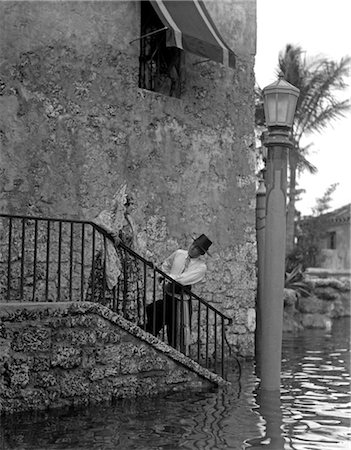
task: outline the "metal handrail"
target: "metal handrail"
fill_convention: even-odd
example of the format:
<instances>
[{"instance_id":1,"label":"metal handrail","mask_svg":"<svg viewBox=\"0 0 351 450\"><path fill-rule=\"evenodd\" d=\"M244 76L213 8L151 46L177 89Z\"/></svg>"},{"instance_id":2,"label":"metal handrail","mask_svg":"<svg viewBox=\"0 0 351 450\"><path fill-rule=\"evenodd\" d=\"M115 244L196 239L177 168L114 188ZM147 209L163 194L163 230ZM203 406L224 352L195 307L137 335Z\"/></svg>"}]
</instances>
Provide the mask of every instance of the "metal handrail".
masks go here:
<instances>
[{"instance_id":1,"label":"metal handrail","mask_svg":"<svg viewBox=\"0 0 351 450\"><path fill-rule=\"evenodd\" d=\"M165 282L171 283L172 289L171 297L175 299L175 291L180 292L180 300L189 300L190 304L197 306L195 326L197 330L195 343L192 347L192 355L188 353L181 333L177 349L224 377L225 349L225 324L231 324L232 320L203 299L178 283L160 269L120 241L116 244L110 233L102 227L91 221L0 213L0 219L8 219L8 227L3 229L6 239L0 242L4 252L0 253L0 302L5 292L7 301L14 300L38 301L40 296L52 301L74 300L79 301L89 300L88 291L94 302L98 281L95 273L98 266L97 253L96 232L102 237L104 253L108 241L114 242L115 248L123 253L122 273L117 286L111 290L107 290L106 269L106 257L102 263L102 284L99 301L103 302L114 311L135 322L145 330L148 287L151 283L151 302L155 305L157 294L156 277L162 278L163 324L165 323L166 306L165 299ZM125 307L129 293L128 267L127 257L139 270L138 275L142 280L142 299L136 307L138 311L138 317L129 317ZM34 230L28 230L27 221L34 222ZM158 337L166 341L164 328ZM52 223L58 223L58 230L53 230ZM180 329L184 326L181 313L180 318ZM184 303L179 301L180 309L184 309ZM75 227L80 224L77 237ZM86 277L86 270L90 270L90 276ZM142 318L138 310L142 308ZM65 246L68 238L69 246Z\"/></svg>"}]
</instances>

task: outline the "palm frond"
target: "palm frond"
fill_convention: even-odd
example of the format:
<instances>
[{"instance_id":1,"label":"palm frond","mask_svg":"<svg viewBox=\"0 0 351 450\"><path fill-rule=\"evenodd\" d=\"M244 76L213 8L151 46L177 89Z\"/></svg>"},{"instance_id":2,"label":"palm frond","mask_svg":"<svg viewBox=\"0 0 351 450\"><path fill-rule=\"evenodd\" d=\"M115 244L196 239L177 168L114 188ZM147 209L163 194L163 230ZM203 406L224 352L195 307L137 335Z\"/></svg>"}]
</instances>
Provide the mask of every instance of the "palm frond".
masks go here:
<instances>
[{"instance_id":1,"label":"palm frond","mask_svg":"<svg viewBox=\"0 0 351 450\"><path fill-rule=\"evenodd\" d=\"M306 170L311 174L316 174L318 171L317 167L313 165L310 161L308 161L302 153L300 153L298 158L297 165L297 170L300 172L302 172Z\"/></svg>"},{"instance_id":2,"label":"palm frond","mask_svg":"<svg viewBox=\"0 0 351 450\"><path fill-rule=\"evenodd\" d=\"M330 104L325 106L318 114L311 114L309 122L305 124L304 133L318 132L322 132L331 122L343 117L351 110L351 104L348 99L337 103L330 102Z\"/></svg>"},{"instance_id":3,"label":"palm frond","mask_svg":"<svg viewBox=\"0 0 351 450\"><path fill-rule=\"evenodd\" d=\"M303 136L316 132L320 133L332 122L345 116L351 109L351 99L340 99L335 95L347 87L346 80L351 70L351 57L345 56L337 62L319 55L312 58L307 58L305 53L301 47L291 44L287 44L284 50L279 53L277 72L283 72L285 79L292 84L300 89L300 93L297 104L292 133L295 151L303 156L298 164L298 170L308 169L311 173L316 173L316 168L305 158L308 153L308 147L301 147L300 142ZM263 93L261 87L255 86L255 121L256 127L264 126L265 122L263 102Z\"/></svg>"},{"instance_id":4,"label":"palm frond","mask_svg":"<svg viewBox=\"0 0 351 450\"><path fill-rule=\"evenodd\" d=\"M310 148L313 147L314 144L312 143L310 143L302 147L301 145L299 148L299 153L301 153L301 154L306 156L307 155L308 155Z\"/></svg>"},{"instance_id":5,"label":"palm frond","mask_svg":"<svg viewBox=\"0 0 351 450\"><path fill-rule=\"evenodd\" d=\"M351 58L345 57L338 63L322 58L315 60L307 66L306 77L305 83L300 90L300 95L295 118L295 128L296 140L299 141L304 133L316 131L320 132L327 126L330 121L340 118L349 110L350 106L349 100L337 100L334 93L347 87L344 78L348 75L350 68Z\"/></svg>"}]
</instances>

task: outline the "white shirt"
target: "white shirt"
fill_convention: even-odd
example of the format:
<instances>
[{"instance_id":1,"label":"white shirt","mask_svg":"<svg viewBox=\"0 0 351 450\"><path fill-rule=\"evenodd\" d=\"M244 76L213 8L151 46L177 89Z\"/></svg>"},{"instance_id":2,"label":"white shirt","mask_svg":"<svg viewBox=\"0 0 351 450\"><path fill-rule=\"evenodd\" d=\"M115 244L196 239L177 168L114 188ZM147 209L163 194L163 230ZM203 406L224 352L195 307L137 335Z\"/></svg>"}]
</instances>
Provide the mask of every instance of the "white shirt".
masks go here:
<instances>
[{"instance_id":1,"label":"white shirt","mask_svg":"<svg viewBox=\"0 0 351 450\"><path fill-rule=\"evenodd\" d=\"M197 258L192 258L188 257L188 251L180 249L170 255L164 262L161 267L161 268L166 274L179 283L183 285L191 285L200 281L204 278L207 268L205 263L201 259L201 257ZM187 259L189 259L188 267L183 271Z\"/></svg>"}]
</instances>

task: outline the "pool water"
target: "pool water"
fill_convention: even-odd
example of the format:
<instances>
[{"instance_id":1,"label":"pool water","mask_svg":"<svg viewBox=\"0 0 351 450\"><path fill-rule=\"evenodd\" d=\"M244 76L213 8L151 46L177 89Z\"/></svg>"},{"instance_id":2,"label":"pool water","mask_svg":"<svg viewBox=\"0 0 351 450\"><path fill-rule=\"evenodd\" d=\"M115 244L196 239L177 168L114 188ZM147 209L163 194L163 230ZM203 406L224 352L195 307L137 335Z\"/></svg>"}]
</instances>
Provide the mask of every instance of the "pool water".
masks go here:
<instances>
[{"instance_id":1,"label":"pool water","mask_svg":"<svg viewBox=\"0 0 351 450\"><path fill-rule=\"evenodd\" d=\"M1 424L0 449L26 449L45 450L62 449L167 450L199 449L203 450L240 449L284 450L342 450L351 448L350 361L350 320L341 319L333 323L332 331L316 330L306 330L296 335L288 334L284 336L281 393L277 395L260 390L259 381L254 370L254 363L245 363L242 368L242 375L239 381L232 376L233 386L226 390L215 390L203 392L171 395L163 398L119 401L113 404L86 408L26 414L3 418Z\"/></svg>"}]
</instances>

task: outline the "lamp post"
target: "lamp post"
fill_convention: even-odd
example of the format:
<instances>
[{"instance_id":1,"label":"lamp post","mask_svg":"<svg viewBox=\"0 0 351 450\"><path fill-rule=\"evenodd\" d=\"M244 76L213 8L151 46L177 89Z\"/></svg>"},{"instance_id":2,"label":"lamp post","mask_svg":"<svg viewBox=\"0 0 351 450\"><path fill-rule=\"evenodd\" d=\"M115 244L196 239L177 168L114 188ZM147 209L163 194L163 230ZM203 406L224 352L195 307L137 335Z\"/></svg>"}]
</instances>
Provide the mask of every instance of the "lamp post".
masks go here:
<instances>
[{"instance_id":1,"label":"lamp post","mask_svg":"<svg viewBox=\"0 0 351 450\"><path fill-rule=\"evenodd\" d=\"M290 133L293 123L297 100L299 95L299 90L283 79L283 75L279 75L279 80L263 89L265 118L268 129L264 144L268 148L266 178L266 205L263 292L260 302L261 325L260 330L260 347L261 351L260 362L261 388L268 390L280 390L281 356L283 320L283 305L285 266L286 228L287 159L288 149L292 147Z\"/></svg>"},{"instance_id":2,"label":"lamp post","mask_svg":"<svg viewBox=\"0 0 351 450\"><path fill-rule=\"evenodd\" d=\"M257 252L257 284L256 307L256 317L255 350L255 354L257 374L260 378L261 356L261 300L263 296L264 257L265 253L265 226L266 204L266 200L265 173L266 169L264 168L261 172L261 177L259 180L259 185L256 194L256 230Z\"/></svg>"}]
</instances>

